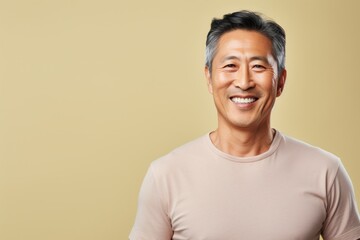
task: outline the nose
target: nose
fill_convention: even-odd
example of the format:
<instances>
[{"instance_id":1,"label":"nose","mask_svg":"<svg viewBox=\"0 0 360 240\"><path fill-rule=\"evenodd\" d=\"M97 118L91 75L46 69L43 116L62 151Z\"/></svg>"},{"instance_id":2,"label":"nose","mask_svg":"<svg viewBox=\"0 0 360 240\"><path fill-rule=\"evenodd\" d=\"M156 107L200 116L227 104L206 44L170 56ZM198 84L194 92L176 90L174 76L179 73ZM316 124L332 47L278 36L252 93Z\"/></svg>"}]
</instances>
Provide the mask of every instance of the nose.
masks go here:
<instances>
[{"instance_id":1,"label":"nose","mask_svg":"<svg viewBox=\"0 0 360 240\"><path fill-rule=\"evenodd\" d=\"M235 79L234 80L234 85L244 91L252 88L256 85L255 84L253 80L249 70L247 66L246 67L244 66L239 69Z\"/></svg>"}]
</instances>

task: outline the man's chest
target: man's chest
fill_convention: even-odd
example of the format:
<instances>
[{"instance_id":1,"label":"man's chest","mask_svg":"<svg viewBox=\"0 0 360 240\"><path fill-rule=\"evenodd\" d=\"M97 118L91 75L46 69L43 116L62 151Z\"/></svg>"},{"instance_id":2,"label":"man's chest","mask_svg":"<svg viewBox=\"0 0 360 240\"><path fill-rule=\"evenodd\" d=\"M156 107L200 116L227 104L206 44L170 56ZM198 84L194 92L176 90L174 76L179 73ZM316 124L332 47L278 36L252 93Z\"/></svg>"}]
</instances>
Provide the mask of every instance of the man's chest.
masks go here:
<instances>
[{"instance_id":1,"label":"man's chest","mask_svg":"<svg viewBox=\"0 0 360 240\"><path fill-rule=\"evenodd\" d=\"M281 179L264 177L256 178L250 177L240 178L229 176L213 181L206 181L206 175L199 180L189 178L187 184L179 186L181 189L170 205L170 216L174 233L173 239L195 239L199 240L240 239L250 240L255 239L272 239L277 240L302 239L306 240L319 239L321 228L326 216L323 198L313 185L305 183L299 186L298 181L285 181Z\"/></svg>"}]
</instances>

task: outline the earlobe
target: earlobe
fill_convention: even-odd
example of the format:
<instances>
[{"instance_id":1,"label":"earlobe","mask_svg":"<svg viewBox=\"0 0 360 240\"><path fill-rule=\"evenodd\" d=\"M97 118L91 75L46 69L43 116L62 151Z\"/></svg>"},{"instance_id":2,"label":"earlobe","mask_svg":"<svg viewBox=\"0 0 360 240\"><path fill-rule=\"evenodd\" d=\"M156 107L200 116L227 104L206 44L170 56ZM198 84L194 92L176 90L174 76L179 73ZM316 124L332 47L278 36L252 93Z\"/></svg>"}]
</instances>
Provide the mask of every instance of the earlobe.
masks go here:
<instances>
[{"instance_id":1,"label":"earlobe","mask_svg":"<svg viewBox=\"0 0 360 240\"><path fill-rule=\"evenodd\" d=\"M208 91L212 94L213 94L212 83L211 74L209 68L206 66L204 70L207 83Z\"/></svg>"},{"instance_id":2,"label":"earlobe","mask_svg":"<svg viewBox=\"0 0 360 240\"><path fill-rule=\"evenodd\" d=\"M279 97L282 93L285 85L287 74L287 73L286 69L283 69L283 70L280 77L279 78L277 90L277 97Z\"/></svg>"}]
</instances>

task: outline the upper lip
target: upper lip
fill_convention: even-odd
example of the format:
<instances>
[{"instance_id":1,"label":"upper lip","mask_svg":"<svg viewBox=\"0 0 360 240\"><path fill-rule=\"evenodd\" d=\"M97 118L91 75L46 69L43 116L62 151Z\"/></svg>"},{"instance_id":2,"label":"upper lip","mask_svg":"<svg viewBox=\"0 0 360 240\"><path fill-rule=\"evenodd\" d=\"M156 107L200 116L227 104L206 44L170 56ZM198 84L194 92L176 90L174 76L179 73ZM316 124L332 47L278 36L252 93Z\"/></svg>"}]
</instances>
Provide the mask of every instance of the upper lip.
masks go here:
<instances>
[{"instance_id":1,"label":"upper lip","mask_svg":"<svg viewBox=\"0 0 360 240\"><path fill-rule=\"evenodd\" d=\"M237 94L233 94L235 95L230 95L230 98L236 98L234 97L241 98L253 98L257 99L259 98L254 95L249 95Z\"/></svg>"}]
</instances>

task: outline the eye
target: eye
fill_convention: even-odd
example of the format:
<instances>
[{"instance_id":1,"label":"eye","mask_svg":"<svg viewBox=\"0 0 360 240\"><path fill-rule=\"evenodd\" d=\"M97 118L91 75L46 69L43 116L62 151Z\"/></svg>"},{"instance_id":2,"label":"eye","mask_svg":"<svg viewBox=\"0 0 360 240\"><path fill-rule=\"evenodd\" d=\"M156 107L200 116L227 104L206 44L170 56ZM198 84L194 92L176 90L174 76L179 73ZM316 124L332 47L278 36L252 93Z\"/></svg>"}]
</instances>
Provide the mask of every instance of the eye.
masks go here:
<instances>
[{"instance_id":1,"label":"eye","mask_svg":"<svg viewBox=\"0 0 360 240\"><path fill-rule=\"evenodd\" d=\"M234 68L237 66L234 64L228 64L223 67L224 68Z\"/></svg>"},{"instance_id":2,"label":"eye","mask_svg":"<svg viewBox=\"0 0 360 240\"><path fill-rule=\"evenodd\" d=\"M256 71L262 71L266 69L266 67L262 65L258 64L255 65L254 64L252 68Z\"/></svg>"},{"instance_id":3,"label":"eye","mask_svg":"<svg viewBox=\"0 0 360 240\"><path fill-rule=\"evenodd\" d=\"M257 64L258 65L254 65L253 68L260 69L265 69L265 66Z\"/></svg>"}]
</instances>

